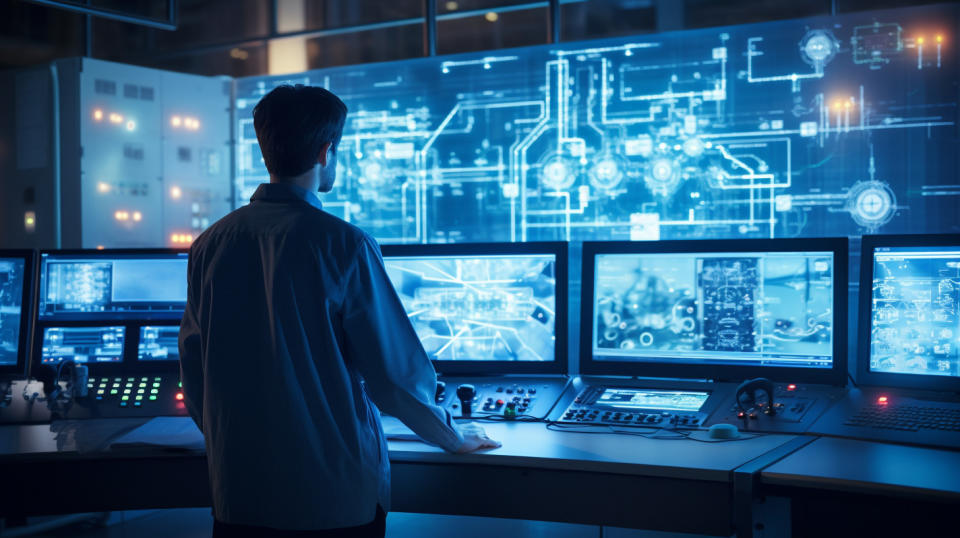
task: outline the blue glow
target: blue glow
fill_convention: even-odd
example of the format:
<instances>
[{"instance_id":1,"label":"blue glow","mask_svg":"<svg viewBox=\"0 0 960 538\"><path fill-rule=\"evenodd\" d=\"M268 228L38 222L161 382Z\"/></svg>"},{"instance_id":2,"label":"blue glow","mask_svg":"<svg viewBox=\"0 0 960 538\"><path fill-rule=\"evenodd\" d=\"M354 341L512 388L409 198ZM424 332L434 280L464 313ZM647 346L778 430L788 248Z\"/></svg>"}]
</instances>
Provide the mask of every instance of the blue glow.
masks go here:
<instances>
[{"instance_id":1,"label":"blue glow","mask_svg":"<svg viewBox=\"0 0 960 538\"><path fill-rule=\"evenodd\" d=\"M186 302L187 288L187 255L183 253L145 254L45 254L41 255L39 307L39 317L44 320L115 319L148 318L180 319Z\"/></svg>"},{"instance_id":2,"label":"blue glow","mask_svg":"<svg viewBox=\"0 0 960 538\"><path fill-rule=\"evenodd\" d=\"M25 263L23 259L15 258L0 258L0 366L7 365L13 365L17 363L21 321Z\"/></svg>"},{"instance_id":3,"label":"blue glow","mask_svg":"<svg viewBox=\"0 0 960 538\"><path fill-rule=\"evenodd\" d=\"M351 109L341 147L338 185L324 197L325 209L362 227L385 243L499 241L772 237L859 235L865 232L941 232L956 226L957 182L956 104L958 7L945 5L639 36L319 70L290 75L238 79L237 86L237 204L245 204L256 185L267 180L252 124L251 109L266 92L281 83L322 85L340 95Z\"/></svg>"},{"instance_id":4,"label":"blue glow","mask_svg":"<svg viewBox=\"0 0 960 538\"><path fill-rule=\"evenodd\" d=\"M555 260L551 255L524 255L520 256L498 256L388 257L384 259L387 271L424 348L432 360L448 360L553 361L555 356Z\"/></svg>"},{"instance_id":5,"label":"blue glow","mask_svg":"<svg viewBox=\"0 0 960 538\"><path fill-rule=\"evenodd\" d=\"M654 390L623 388L606 388L593 404L594 406L613 407L620 409L639 410L643 409L665 411L699 411L708 398L710 393L702 392Z\"/></svg>"},{"instance_id":6,"label":"blue glow","mask_svg":"<svg viewBox=\"0 0 960 538\"><path fill-rule=\"evenodd\" d=\"M43 339L41 351L41 362L45 364L57 364L65 360L72 360L78 363L118 362L122 360L124 344L124 326L101 326L99 327L46 327L43 331Z\"/></svg>"},{"instance_id":7,"label":"blue glow","mask_svg":"<svg viewBox=\"0 0 960 538\"><path fill-rule=\"evenodd\" d=\"M957 310L960 305L960 247L898 247L878 248L874 255L872 301L870 371L879 372L959 377L960 373L960 317Z\"/></svg>"},{"instance_id":8,"label":"blue glow","mask_svg":"<svg viewBox=\"0 0 960 538\"><path fill-rule=\"evenodd\" d=\"M155 360L179 360L179 349L178 344L179 330L179 326L145 326L140 328L140 332L138 348L138 360L152 361Z\"/></svg>"},{"instance_id":9,"label":"blue glow","mask_svg":"<svg viewBox=\"0 0 960 538\"><path fill-rule=\"evenodd\" d=\"M612 361L659 361L682 363L758 365L827 368L832 366L833 342L833 261L831 252L806 252L746 253L605 254L596 257L593 344L594 359Z\"/></svg>"}]
</instances>

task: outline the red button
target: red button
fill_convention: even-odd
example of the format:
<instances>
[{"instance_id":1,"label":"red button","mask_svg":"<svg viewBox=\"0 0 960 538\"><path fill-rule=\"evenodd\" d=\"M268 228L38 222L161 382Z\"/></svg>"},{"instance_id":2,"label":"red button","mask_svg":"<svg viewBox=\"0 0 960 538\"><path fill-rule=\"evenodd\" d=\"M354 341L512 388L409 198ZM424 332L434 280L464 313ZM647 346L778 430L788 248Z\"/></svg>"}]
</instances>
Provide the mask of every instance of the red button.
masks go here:
<instances>
[{"instance_id":1,"label":"red button","mask_svg":"<svg viewBox=\"0 0 960 538\"><path fill-rule=\"evenodd\" d=\"M787 387L788 392L789 391L795 391L797 386L794 384L789 384Z\"/></svg>"},{"instance_id":2,"label":"red button","mask_svg":"<svg viewBox=\"0 0 960 538\"><path fill-rule=\"evenodd\" d=\"M505 404L504 400L500 399L499 398L496 402L496 405L500 406Z\"/></svg>"},{"instance_id":3,"label":"red button","mask_svg":"<svg viewBox=\"0 0 960 538\"><path fill-rule=\"evenodd\" d=\"M177 392L175 398L178 400L183 400L184 398L184 394L181 392Z\"/></svg>"}]
</instances>

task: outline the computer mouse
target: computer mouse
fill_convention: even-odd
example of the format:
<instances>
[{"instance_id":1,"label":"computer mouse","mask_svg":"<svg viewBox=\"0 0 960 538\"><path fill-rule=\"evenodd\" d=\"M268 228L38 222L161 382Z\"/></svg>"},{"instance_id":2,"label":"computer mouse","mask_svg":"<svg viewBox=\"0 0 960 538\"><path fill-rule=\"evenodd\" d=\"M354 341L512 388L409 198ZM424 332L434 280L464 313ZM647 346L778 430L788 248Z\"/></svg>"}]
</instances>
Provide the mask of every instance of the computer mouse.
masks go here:
<instances>
[{"instance_id":1,"label":"computer mouse","mask_svg":"<svg viewBox=\"0 0 960 538\"><path fill-rule=\"evenodd\" d=\"M735 425L723 423L718 423L709 427L708 433L708 437L712 439L735 439L741 437L738 429Z\"/></svg>"}]
</instances>

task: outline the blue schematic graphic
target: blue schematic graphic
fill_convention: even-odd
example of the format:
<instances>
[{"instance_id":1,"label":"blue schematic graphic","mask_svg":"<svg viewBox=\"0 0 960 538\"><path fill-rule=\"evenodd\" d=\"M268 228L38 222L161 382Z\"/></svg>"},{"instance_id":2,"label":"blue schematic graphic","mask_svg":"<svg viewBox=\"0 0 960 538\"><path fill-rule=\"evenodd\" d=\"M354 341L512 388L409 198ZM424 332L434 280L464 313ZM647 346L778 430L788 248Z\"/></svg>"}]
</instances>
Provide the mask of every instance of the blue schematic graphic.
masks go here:
<instances>
[{"instance_id":1,"label":"blue schematic graphic","mask_svg":"<svg viewBox=\"0 0 960 538\"><path fill-rule=\"evenodd\" d=\"M594 360L630 361L634 360L726 364L760 364L799 367L828 368L832 366L833 332L833 262L831 253L708 253L702 254L603 254L596 258L594 321Z\"/></svg>"},{"instance_id":2,"label":"blue schematic graphic","mask_svg":"<svg viewBox=\"0 0 960 538\"><path fill-rule=\"evenodd\" d=\"M250 111L259 99L279 83L319 84L341 95L351 110L338 156L342 169L337 187L325 199L326 209L368 230L381 241L399 243L481 241L829 236L874 233L956 231L960 187L957 180L957 7L948 5L729 27L318 70L295 75L246 78L237 81L237 203L244 204L256 186L268 178L257 144Z\"/></svg>"},{"instance_id":3,"label":"blue schematic graphic","mask_svg":"<svg viewBox=\"0 0 960 538\"><path fill-rule=\"evenodd\" d=\"M516 256L426 257L389 257L384 260L389 275L426 352L435 360L554 361L556 296L555 262L552 255L523 255Z\"/></svg>"},{"instance_id":4,"label":"blue schematic graphic","mask_svg":"<svg viewBox=\"0 0 960 538\"><path fill-rule=\"evenodd\" d=\"M953 247L925 248L891 248L883 252L877 251L874 255L870 367L871 371L927 375L960 376L960 314L960 248Z\"/></svg>"},{"instance_id":5,"label":"blue schematic graphic","mask_svg":"<svg viewBox=\"0 0 960 538\"><path fill-rule=\"evenodd\" d=\"M25 261L18 258L0 258L0 366L7 365L13 365L17 364L20 333L20 327L24 280Z\"/></svg>"}]
</instances>

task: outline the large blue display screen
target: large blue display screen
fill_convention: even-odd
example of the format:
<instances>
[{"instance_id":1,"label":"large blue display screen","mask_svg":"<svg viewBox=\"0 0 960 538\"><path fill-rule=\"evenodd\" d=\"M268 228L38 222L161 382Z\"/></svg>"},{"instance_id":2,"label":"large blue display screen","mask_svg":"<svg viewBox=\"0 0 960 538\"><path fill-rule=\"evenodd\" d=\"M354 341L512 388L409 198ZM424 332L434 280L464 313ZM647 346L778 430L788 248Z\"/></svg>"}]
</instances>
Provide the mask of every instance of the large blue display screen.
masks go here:
<instances>
[{"instance_id":1,"label":"large blue display screen","mask_svg":"<svg viewBox=\"0 0 960 538\"><path fill-rule=\"evenodd\" d=\"M594 361L631 361L831 368L833 358L833 282L834 260L831 252L792 252L758 253L725 253L603 254L596 257L593 332Z\"/></svg>"},{"instance_id":2,"label":"large blue display screen","mask_svg":"<svg viewBox=\"0 0 960 538\"><path fill-rule=\"evenodd\" d=\"M337 187L325 197L325 209L363 227L384 242L423 242L822 236L958 230L957 107L956 6L937 6L691 31L318 70L295 75L239 79L237 86L237 192L240 205L266 177L250 114L259 98L279 83L324 85L342 97L351 111L339 154L341 169Z\"/></svg>"},{"instance_id":3,"label":"large blue display screen","mask_svg":"<svg viewBox=\"0 0 960 538\"><path fill-rule=\"evenodd\" d=\"M871 307L870 371L877 372L960 377L960 314L960 247L898 247L878 248L874 254Z\"/></svg>"},{"instance_id":4,"label":"large blue display screen","mask_svg":"<svg viewBox=\"0 0 960 538\"><path fill-rule=\"evenodd\" d=\"M555 359L556 280L555 269L556 261L554 255L526 254L522 255L458 256L412 256L384 257L386 270L429 357L434 360L551 361Z\"/></svg>"}]
</instances>

